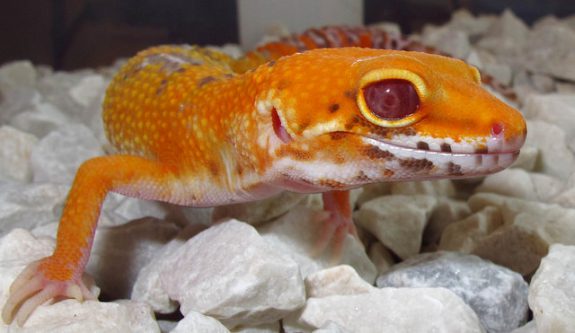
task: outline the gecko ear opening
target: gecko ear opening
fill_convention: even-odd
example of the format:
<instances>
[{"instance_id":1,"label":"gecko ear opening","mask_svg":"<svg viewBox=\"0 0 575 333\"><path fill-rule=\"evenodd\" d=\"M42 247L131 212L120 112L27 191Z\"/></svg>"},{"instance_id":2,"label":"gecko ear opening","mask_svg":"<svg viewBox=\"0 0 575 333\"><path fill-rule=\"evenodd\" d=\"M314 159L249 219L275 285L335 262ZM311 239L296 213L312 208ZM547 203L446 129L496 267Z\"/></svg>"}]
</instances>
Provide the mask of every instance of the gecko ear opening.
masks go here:
<instances>
[{"instance_id":1,"label":"gecko ear opening","mask_svg":"<svg viewBox=\"0 0 575 333\"><path fill-rule=\"evenodd\" d=\"M369 121L379 126L386 127L400 127L409 125L421 119L424 115L420 107L422 98L426 96L427 90L424 81L417 75L409 71L394 69L379 69L368 73L360 80L360 89L357 98L357 104L363 116Z\"/></svg>"},{"instance_id":2,"label":"gecko ear opening","mask_svg":"<svg viewBox=\"0 0 575 333\"><path fill-rule=\"evenodd\" d=\"M271 110L272 124L274 132L276 135L282 142L287 143L291 142L293 140L290 135L286 129L283 125L281 120L276 109L274 108Z\"/></svg>"}]
</instances>

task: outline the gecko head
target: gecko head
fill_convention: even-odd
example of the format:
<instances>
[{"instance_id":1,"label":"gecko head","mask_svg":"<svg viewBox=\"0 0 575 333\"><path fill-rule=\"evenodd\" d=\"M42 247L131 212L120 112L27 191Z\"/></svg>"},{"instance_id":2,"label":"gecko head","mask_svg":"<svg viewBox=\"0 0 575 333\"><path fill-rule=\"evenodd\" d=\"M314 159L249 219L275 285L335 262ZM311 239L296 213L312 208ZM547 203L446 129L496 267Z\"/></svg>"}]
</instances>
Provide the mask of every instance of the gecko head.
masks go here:
<instances>
[{"instance_id":1,"label":"gecko head","mask_svg":"<svg viewBox=\"0 0 575 333\"><path fill-rule=\"evenodd\" d=\"M482 88L478 70L462 61L446 57L415 52L344 48L316 50L280 59L270 71L269 88L258 110L267 112L276 140L270 152L278 163L275 169L288 174L287 178L312 183L314 188L345 188L372 182L480 176L504 169L514 161L525 139L526 125L520 113Z\"/></svg>"}]
</instances>

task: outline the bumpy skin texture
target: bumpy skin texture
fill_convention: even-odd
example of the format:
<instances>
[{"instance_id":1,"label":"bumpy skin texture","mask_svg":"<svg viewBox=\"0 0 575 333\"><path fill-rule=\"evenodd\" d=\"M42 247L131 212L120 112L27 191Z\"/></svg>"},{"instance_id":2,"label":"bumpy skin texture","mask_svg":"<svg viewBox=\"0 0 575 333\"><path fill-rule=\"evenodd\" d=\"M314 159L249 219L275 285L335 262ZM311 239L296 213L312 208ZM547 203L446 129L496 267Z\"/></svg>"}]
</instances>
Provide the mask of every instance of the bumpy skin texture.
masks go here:
<instances>
[{"instance_id":1,"label":"bumpy skin texture","mask_svg":"<svg viewBox=\"0 0 575 333\"><path fill-rule=\"evenodd\" d=\"M519 113L482 89L478 71L459 60L417 52L355 48L319 49L284 57L279 55L296 52L288 42L268 45L237 61L217 52L190 46L162 46L143 51L130 60L113 79L106 94L103 116L107 136L117 150L116 154L86 161L79 169L62 215L54 254L31 265L13 284L10 297L3 311L4 322L11 322L16 314L19 324L40 304L53 297L94 298L82 283L82 274L88 258L102 202L108 192L112 191L139 198L196 206L211 206L266 198L284 190L303 192L324 192L325 207L331 214L321 244L333 237L339 244L347 232L354 232L347 190L368 183L387 181L466 177L496 172L510 165L516 157L525 137L525 122ZM412 86L418 97L418 109L404 119L379 119L366 105L365 89L368 85L387 80L399 80ZM366 46L367 37L359 31L354 45ZM300 48L314 48L313 40Z\"/></svg>"}]
</instances>

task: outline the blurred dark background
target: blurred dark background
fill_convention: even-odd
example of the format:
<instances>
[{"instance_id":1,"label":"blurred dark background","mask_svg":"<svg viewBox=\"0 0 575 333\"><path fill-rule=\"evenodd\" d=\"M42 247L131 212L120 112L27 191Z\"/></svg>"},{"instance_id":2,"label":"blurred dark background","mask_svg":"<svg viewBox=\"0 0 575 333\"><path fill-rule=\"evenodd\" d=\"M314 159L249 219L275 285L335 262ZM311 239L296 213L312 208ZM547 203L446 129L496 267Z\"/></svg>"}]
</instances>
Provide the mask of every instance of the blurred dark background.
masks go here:
<instances>
[{"instance_id":1,"label":"blurred dark background","mask_svg":"<svg viewBox=\"0 0 575 333\"><path fill-rule=\"evenodd\" d=\"M191 0L4 0L1 7L0 20L0 64L11 60L29 59L38 64L46 64L58 69L72 69L110 65L116 58L129 56L148 46L167 43L213 44L236 43L238 39L237 0L201 1ZM449 20L452 12L464 7L475 14L499 13L507 7L529 24L543 16L552 14L559 17L575 14L575 0L406 0L356 0L364 2L364 20L366 24L382 21L391 21L399 23L404 33L416 31L426 23L442 23Z\"/></svg>"}]
</instances>

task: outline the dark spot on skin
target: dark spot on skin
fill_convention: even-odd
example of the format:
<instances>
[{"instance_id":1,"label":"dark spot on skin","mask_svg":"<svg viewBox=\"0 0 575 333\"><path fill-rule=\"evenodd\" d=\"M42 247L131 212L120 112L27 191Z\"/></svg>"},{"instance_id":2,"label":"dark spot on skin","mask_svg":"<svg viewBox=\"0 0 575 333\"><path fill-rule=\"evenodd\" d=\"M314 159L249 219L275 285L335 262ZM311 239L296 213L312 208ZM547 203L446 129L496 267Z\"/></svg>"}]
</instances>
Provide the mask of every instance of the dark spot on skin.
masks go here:
<instances>
[{"instance_id":1,"label":"dark spot on skin","mask_svg":"<svg viewBox=\"0 0 575 333\"><path fill-rule=\"evenodd\" d=\"M156 95L161 95L165 90L167 85L167 81L168 80L164 79L160 82L160 84L157 90L156 91Z\"/></svg>"},{"instance_id":2,"label":"dark spot on skin","mask_svg":"<svg viewBox=\"0 0 575 333\"><path fill-rule=\"evenodd\" d=\"M409 158L407 159L403 159L399 160L399 162L400 166L406 169L409 169L415 172L417 172L425 170L431 170L434 166L433 162L427 159L421 159Z\"/></svg>"},{"instance_id":3,"label":"dark spot on skin","mask_svg":"<svg viewBox=\"0 0 575 333\"><path fill-rule=\"evenodd\" d=\"M329 105L329 110L331 113L335 113L336 112L340 109L340 105L336 103Z\"/></svg>"},{"instance_id":4,"label":"dark spot on skin","mask_svg":"<svg viewBox=\"0 0 575 333\"><path fill-rule=\"evenodd\" d=\"M234 75L230 73L226 74L223 76L223 77L227 79L229 79L234 77Z\"/></svg>"},{"instance_id":5,"label":"dark spot on skin","mask_svg":"<svg viewBox=\"0 0 575 333\"><path fill-rule=\"evenodd\" d=\"M401 134L407 136L413 136L417 134L417 133L414 128L410 127L406 127L402 128L396 128L393 133L397 135L397 134Z\"/></svg>"},{"instance_id":6,"label":"dark spot on skin","mask_svg":"<svg viewBox=\"0 0 575 333\"><path fill-rule=\"evenodd\" d=\"M480 154L487 154L488 150L487 151L487 147L480 147L475 149L475 153Z\"/></svg>"},{"instance_id":7,"label":"dark spot on skin","mask_svg":"<svg viewBox=\"0 0 575 333\"><path fill-rule=\"evenodd\" d=\"M417 149L424 150L429 150L429 146L426 142L420 141L417 144Z\"/></svg>"},{"instance_id":8,"label":"dark spot on skin","mask_svg":"<svg viewBox=\"0 0 575 333\"><path fill-rule=\"evenodd\" d=\"M217 176L219 172L219 167L218 169L217 163L216 165L213 161L208 164L208 165L210 172L213 176Z\"/></svg>"},{"instance_id":9,"label":"dark spot on skin","mask_svg":"<svg viewBox=\"0 0 575 333\"><path fill-rule=\"evenodd\" d=\"M385 177L389 178L394 176L395 172L394 171L389 169L385 169L383 172L384 177Z\"/></svg>"},{"instance_id":10,"label":"dark spot on skin","mask_svg":"<svg viewBox=\"0 0 575 333\"><path fill-rule=\"evenodd\" d=\"M237 166L236 164L236 170L237 174L241 176L243 174L243 170L242 166L238 164Z\"/></svg>"},{"instance_id":11,"label":"dark spot on skin","mask_svg":"<svg viewBox=\"0 0 575 333\"><path fill-rule=\"evenodd\" d=\"M331 132L329 135L332 140L338 140L342 139L346 137L346 133L344 132Z\"/></svg>"},{"instance_id":12,"label":"dark spot on skin","mask_svg":"<svg viewBox=\"0 0 575 333\"><path fill-rule=\"evenodd\" d=\"M360 170L357 175L353 177L353 181L357 183L365 183L370 181L372 179L366 175L362 170Z\"/></svg>"},{"instance_id":13,"label":"dark spot on skin","mask_svg":"<svg viewBox=\"0 0 575 333\"><path fill-rule=\"evenodd\" d=\"M456 164L452 162L449 162L448 165L448 174L452 176L463 176L463 174L461 170L461 166Z\"/></svg>"},{"instance_id":14,"label":"dark spot on skin","mask_svg":"<svg viewBox=\"0 0 575 333\"><path fill-rule=\"evenodd\" d=\"M481 165L483 162L483 155L476 155L475 160L475 161L477 165Z\"/></svg>"},{"instance_id":15,"label":"dark spot on skin","mask_svg":"<svg viewBox=\"0 0 575 333\"><path fill-rule=\"evenodd\" d=\"M344 96L351 99L355 101L357 93L357 91L353 90L348 90L344 92Z\"/></svg>"},{"instance_id":16,"label":"dark spot on skin","mask_svg":"<svg viewBox=\"0 0 575 333\"><path fill-rule=\"evenodd\" d=\"M321 179L317 181L317 183L318 185L327 187L332 188L342 188L346 187L346 184L342 183L332 179Z\"/></svg>"},{"instance_id":17,"label":"dark spot on skin","mask_svg":"<svg viewBox=\"0 0 575 333\"><path fill-rule=\"evenodd\" d=\"M273 60L271 61L270 61L267 63L268 67L273 67L276 63L277 62Z\"/></svg>"},{"instance_id":18,"label":"dark spot on skin","mask_svg":"<svg viewBox=\"0 0 575 333\"><path fill-rule=\"evenodd\" d=\"M183 73L187 70L186 69L182 67L178 69L175 71L179 73Z\"/></svg>"},{"instance_id":19,"label":"dark spot on skin","mask_svg":"<svg viewBox=\"0 0 575 333\"><path fill-rule=\"evenodd\" d=\"M383 159L390 160L394 158L394 155L388 151L380 149L379 147L372 145L370 145L370 146L366 148L365 154L371 159Z\"/></svg>"},{"instance_id":20,"label":"dark spot on skin","mask_svg":"<svg viewBox=\"0 0 575 333\"><path fill-rule=\"evenodd\" d=\"M197 85L199 89L200 88L206 84L212 82L216 80L217 79L212 76L208 76L199 80Z\"/></svg>"},{"instance_id":21,"label":"dark spot on skin","mask_svg":"<svg viewBox=\"0 0 575 333\"><path fill-rule=\"evenodd\" d=\"M296 149L287 145L285 145L280 148L277 153L279 157L283 157L288 156L296 160L302 161L306 161L311 160L312 156L309 152Z\"/></svg>"},{"instance_id":22,"label":"dark spot on skin","mask_svg":"<svg viewBox=\"0 0 575 333\"><path fill-rule=\"evenodd\" d=\"M302 119L298 128L301 131L305 130L310 124L310 120L308 119Z\"/></svg>"},{"instance_id":23,"label":"dark spot on skin","mask_svg":"<svg viewBox=\"0 0 575 333\"><path fill-rule=\"evenodd\" d=\"M442 143L440 146L441 151L444 152L448 152L448 153L452 152L450 144L446 143Z\"/></svg>"}]
</instances>

